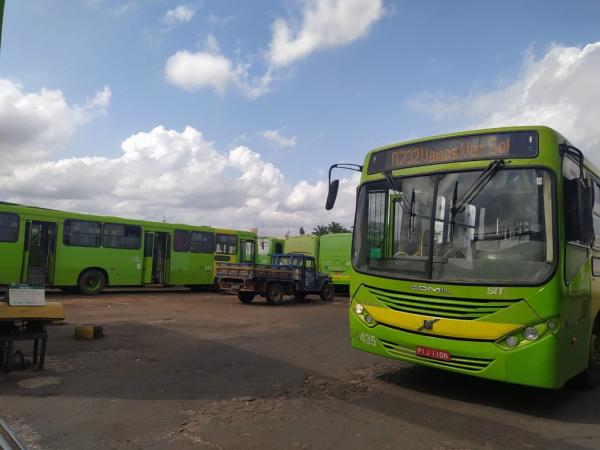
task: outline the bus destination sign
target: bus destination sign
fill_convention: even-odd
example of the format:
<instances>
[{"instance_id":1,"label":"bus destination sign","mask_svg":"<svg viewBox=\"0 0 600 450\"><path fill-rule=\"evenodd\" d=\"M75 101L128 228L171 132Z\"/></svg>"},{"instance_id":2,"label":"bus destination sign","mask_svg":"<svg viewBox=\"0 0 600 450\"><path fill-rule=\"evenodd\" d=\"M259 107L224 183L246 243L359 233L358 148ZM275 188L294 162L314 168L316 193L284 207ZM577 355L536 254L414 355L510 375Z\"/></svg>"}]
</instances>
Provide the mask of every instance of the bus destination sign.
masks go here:
<instances>
[{"instance_id":1,"label":"bus destination sign","mask_svg":"<svg viewBox=\"0 0 600 450\"><path fill-rule=\"evenodd\" d=\"M538 135L536 131L519 131L465 136L404 145L372 153L369 163L368 174L372 174L410 167L463 161L487 159L522 158L529 158L537 156L538 150Z\"/></svg>"}]
</instances>

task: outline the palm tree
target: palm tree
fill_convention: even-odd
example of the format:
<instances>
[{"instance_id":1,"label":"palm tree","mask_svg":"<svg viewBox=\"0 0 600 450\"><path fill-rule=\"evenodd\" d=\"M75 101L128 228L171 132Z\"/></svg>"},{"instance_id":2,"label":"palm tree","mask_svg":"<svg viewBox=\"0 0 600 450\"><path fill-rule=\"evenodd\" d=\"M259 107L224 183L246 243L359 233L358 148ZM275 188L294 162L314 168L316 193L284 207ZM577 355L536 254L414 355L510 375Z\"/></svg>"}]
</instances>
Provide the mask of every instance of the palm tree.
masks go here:
<instances>
[{"instance_id":1,"label":"palm tree","mask_svg":"<svg viewBox=\"0 0 600 450\"><path fill-rule=\"evenodd\" d=\"M327 227L328 231L333 234L336 233L346 233L351 231L349 230L339 223L332 221Z\"/></svg>"},{"instance_id":2,"label":"palm tree","mask_svg":"<svg viewBox=\"0 0 600 450\"><path fill-rule=\"evenodd\" d=\"M313 229L312 234L317 236L321 236L329 233L328 227L325 225L318 225Z\"/></svg>"}]
</instances>

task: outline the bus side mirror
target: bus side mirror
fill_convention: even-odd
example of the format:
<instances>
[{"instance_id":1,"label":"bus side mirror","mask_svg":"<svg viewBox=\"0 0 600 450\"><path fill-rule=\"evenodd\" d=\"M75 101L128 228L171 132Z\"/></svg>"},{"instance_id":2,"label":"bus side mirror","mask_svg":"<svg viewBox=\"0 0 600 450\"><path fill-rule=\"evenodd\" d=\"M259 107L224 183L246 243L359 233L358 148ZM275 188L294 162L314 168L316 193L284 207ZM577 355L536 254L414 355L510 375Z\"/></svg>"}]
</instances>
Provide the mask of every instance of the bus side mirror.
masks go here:
<instances>
[{"instance_id":1,"label":"bus side mirror","mask_svg":"<svg viewBox=\"0 0 600 450\"><path fill-rule=\"evenodd\" d=\"M329 190L325 208L326 210L330 210L332 209L334 205L336 200L339 187L339 180L335 180L331 181L329 185Z\"/></svg>"},{"instance_id":2,"label":"bus side mirror","mask_svg":"<svg viewBox=\"0 0 600 450\"><path fill-rule=\"evenodd\" d=\"M565 218L566 236L567 241L576 241L586 245L592 244L594 239L591 189L583 179L579 178L571 180L565 180L564 185Z\"/></svg>"}]
</instances>

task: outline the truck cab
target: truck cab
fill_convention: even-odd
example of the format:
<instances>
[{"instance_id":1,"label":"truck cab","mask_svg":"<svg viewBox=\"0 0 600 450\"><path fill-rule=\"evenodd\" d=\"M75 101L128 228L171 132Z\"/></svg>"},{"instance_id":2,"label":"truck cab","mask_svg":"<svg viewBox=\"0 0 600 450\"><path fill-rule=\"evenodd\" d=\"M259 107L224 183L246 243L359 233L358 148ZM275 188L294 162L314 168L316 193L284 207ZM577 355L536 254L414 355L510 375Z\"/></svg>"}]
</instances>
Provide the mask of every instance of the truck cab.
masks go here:
<instances>
[{"instance_id":1,"label":"truck cab","mask_svg":"<svg viewBox=\"0 0 600 450\"><path fill-rule=\"evenodd\" d=\"M277 268L296 269L299 271L299 281L295 290L297 293L302 292L311 292L320 291L325 284L331 280L327 274L317 271L316 262L314 257L298 253L288 253L286 254L276 254L272 256L272 262L271 267Z\"/></svg>"}]
</instances>

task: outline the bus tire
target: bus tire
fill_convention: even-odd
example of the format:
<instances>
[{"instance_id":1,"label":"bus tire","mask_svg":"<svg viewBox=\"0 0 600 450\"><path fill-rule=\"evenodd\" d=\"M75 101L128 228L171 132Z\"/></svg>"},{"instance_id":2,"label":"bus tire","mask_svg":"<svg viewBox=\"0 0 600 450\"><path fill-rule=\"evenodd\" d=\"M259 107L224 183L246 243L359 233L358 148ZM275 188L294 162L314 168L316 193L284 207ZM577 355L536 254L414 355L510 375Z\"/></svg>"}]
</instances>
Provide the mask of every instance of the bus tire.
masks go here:
<instances>
[{"instance_id":1,"label":"bus tire","mask_svg":"<svg viewBox=\"0 0 600 450\"><path fill-rule=\"evenodd\" d=\"M596 320L590 339L590 346L588 360L588 367L581 373L577 376L575 380L578 387L591 390L597 387L600 382L600 322Z\"/></svg>"},{"instance_id":2,"label":"bus tire","mask_svg":"<svg viewBox=\"0 0 600 450\"><path fill-rule=\"evenodd\" d=\"M80 275L78 283L78 287L79 291L83 294L92 296L100 294L103 290L106 284L106 278L104 274L101 270L95 269L88 269Z\"/></svg>"},{"instance_id":3,"label":"bus tire","mask_svg":"<svg viewBox=\"0 0 600 450\"><path fill-rule=\"evenodd\" d=\"M266 298L268 304L276 304L282 302L284 297L284 291L283 286L279 283L273 283L268 286Z\"/></svg>"},{"instance_id":4,"label":"bus tire","mask_svg":"<svg viewBox=\"0 0 600 450\"><path fill-rule=\"evenodd\" d=\"M321 290L320 295L320 296L323 302L324 301L329 302L333 300L335 295L335 289L332 283L325 283Z\"/></svg>"}]
</instances>

